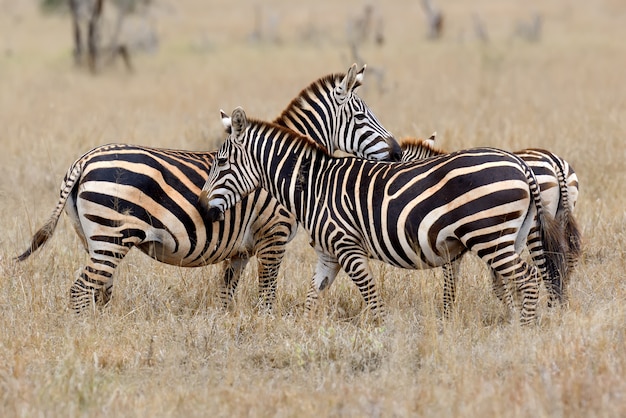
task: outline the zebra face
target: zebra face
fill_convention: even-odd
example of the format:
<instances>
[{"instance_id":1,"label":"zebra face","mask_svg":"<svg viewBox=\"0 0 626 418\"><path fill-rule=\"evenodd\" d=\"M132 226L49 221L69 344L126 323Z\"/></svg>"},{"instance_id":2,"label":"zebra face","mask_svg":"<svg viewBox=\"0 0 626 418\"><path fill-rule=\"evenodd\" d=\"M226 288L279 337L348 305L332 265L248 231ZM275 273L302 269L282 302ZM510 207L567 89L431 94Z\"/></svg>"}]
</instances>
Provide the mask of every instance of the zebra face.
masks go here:
<instances>
[{"instance_id":1,"label":"zebra face","mask_svg":"<svg viewBox=\"0 0 626 418\"><path fill-rule=\"evenodd\" d=\"M247 155L244 151L242 139L245 135L248 124L245 114L241 108L236 108L231 118L221 111L222 122L229 136L218 151L216 158L210 169L209 174L201 193L200 199L202 204L206 206L208 221L213 222L224 219L224 211L231 208L259 186L258 175L252 170L253 165L247 160Z\"/></svg>"},{"instance_id":2,"label":"zebra face","mask_svg":"<svg viewBox=\"0 0 626 418\"><path fill-rule=\"evenodd\" d=\"M338 148L362 158L379 161L399 161L402 155L399 144L391 133L384 128L362 98L357 95L356 91L361 84L364 76L365 66L357 73L354 63L344 78L335 89L334 94L338 111L338 117L333 135Z\"/></svg>"}]
</instances>

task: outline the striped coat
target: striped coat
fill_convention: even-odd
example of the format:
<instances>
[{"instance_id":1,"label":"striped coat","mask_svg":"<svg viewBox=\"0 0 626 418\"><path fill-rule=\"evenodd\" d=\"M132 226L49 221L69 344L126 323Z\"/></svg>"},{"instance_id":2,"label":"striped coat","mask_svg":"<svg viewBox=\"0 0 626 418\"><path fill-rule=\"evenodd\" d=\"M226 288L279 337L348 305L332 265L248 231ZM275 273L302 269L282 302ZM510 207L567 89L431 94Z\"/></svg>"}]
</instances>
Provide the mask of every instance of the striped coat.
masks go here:
<instances>
[{"instance_id":1,"label":"striped coat","mask_svg":"<svg viewBox=\"0 0 626 418\"><path fill-rule=\"evenodd\" d=\"M251 256L257 255L261 300L266 307L271 307L274 300L277 274L287 244L295 234L297 226L295 217L263 190L257 190L232 208L221 222L208 223L198 199L214 159L215 153L162 149L124 144L110 144L95 148L76 160L69 169L61 186L60 197L52 216L33 236L30 247L17 258L24 261L51 237L61 214L65 209L90 258L71 288L71 305L78 313L93 304L107 303L111 296L114 274L118 265L133 246L160 262L186 267L202 266L225 261L220 293L224 306L230 305L240 275ZM304 89L281 114L276 122L305 132L326 148L350 151L367 158L399 160L400 149L392 134L385 130L356 91L363 81L365 66L359 71L353 64L346 74L335 74L323 77Z\"/></svg>"},{"instance_id":2,"label":"striped coat","mask_svg":"<svg viewBox=\"0 0 626 418\"><path fill-rule=\"evenodd\" d=\"M550 151L539 149L525 149L514 153L526 162L535 175L540 187L542 204L546 212L557 219L565 239L565 257L567 261L565 271L561 272L562 281L554 283L546 283L551 295L549 303L553 304L556 300L566 300L567 296L566 288L570 280L571 273L580 255L581 244L581 235L573 213L578 197L578 179L572 167L567 162ZM436 132L427 139L405 138L400 141L403 152L402 162L417 161L435 156L446 154L446 152L435 147ZM448 316L450 307L455 298L456 278L458 274L460 260L456 260L452 265L444 266L444 311ZM508 302L512 304L512 295L506 292L506 286L499 277L493 276L494 291L501 300L506 296ZM536 251L536 234L531 234L529 241L529 248L531 252Z\"/></svg>"},{"instance_id":3,"label":"striped coat","mask_svg":"<svg viewBox=\"0 0 626 418\"><path fill-rule=\"evenodd\" d=\"M307 231L319 257L306 306L312 307L319 292L332 284L340 268L344 269L358 287L368 307L376 317L382 313L382 306L367 259L376 259L398 267L416 269L437 267L449 263L468 251L475 253L498 275L515 283L523 296L521 319L524 324L535 318L538 285L534 271L519 255L531 228L536 222L542 250L540 264L547 272L560 268L560 258L552 256L561 246L554 219L543 214L537 182L525 163L510 153L495 149L483 148L455 153L422 162L402 163L373 162L354 158L334 158L312 141L276 125L248 119L242 109L237 108L230 118L223 113L223 121L230 135L219 151L201 196L211 219L219 219L228 208L260 186L281 202Z\"/></svg>"}]
</instances>

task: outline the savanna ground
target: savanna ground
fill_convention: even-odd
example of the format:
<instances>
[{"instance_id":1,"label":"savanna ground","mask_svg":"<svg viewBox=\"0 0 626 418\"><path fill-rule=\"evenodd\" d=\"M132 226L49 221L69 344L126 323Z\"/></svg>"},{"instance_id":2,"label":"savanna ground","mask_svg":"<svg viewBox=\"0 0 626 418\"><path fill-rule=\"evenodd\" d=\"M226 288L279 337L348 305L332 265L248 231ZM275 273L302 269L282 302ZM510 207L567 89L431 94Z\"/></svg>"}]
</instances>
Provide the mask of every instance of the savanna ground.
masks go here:
<instances>
[{"instance_id":1,"label":"savanna ground","mask_svg":"<svg viewBox=\"0 0 626 418\"><path fill-rule=\"evenodd\" d=\"M291 245L279 277L277 305L272 316L256 310L256 272L253 264L245 271L233 312L221 311L216 292L219 266L189 270L160 264L135 251L119 267L111 304L99 312L78 317L68 310L69 287L87 257L64 216L49 245L19 265L11 259L27 247L32 233L47 219L56 203L59 183L73 160L96 145L115 141L194 150L216 149L223 137L218 111L242 105L251 116L272 119L306 84L327 73L345 71L354 60L346 44L345 22L361 12L365 2L317 1L307 7L287 1L159 1L152 11L161 42L157 53L134 56L135 73L129 74L118 64L94 76L72 64L69 17L63 15L41 16L34 2L0 1L0 308L0 415L5 416L618 416L626 416L626 222L625 169L626 107L626 6L620 1L442 2L447 19L443 39L428 42L420 3L412 0L372 3L384 22L385 44L366 43L359 51L370 67L361 93L384 125L398 136L426 136L436 129L440 146L450 149L484 145L513 149L544 146L569 160L578 174L581 187L576 213L584 235L584 254L571 281L569 308L549 310L542 292L537 325L521 328L492 294L486 269L472 256L464 260L456 310L449 321L442 320L442 271L405 271L373 263L388 315L383 325L374 325L360 317L362 299L346 275L341 274L323 301L323 309L313 320L303 314L303 302L316 259L302 231ZM532 43L511 36L517 21L529 19L534 10L543 16L542 40ZM280 41L249 42L255 4L262 4L263 22ZM473 12L484 22L491 42L478 41L473 28ZM380 84L375 71L385 72Z\"/></svg>"}]
</instances>

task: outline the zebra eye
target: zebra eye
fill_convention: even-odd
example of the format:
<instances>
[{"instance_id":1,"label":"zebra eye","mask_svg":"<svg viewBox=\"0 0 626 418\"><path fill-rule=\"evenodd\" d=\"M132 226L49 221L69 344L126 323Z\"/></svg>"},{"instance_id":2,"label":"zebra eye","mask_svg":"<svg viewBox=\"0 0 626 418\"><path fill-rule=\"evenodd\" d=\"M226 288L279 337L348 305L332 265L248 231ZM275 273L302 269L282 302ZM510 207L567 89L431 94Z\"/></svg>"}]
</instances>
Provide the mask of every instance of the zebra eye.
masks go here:
<instances>
[{"instance_id":1,"label":"zebra eye","mask_svg":"<svg viewBox=\"0 0 626 418\"><path fill-rule=\"evenodd\" d=\"M228 160L226 157L219 157L218 156L217 161L218 166L223 166L227 164Z\"/></svg>"}]
</instances>

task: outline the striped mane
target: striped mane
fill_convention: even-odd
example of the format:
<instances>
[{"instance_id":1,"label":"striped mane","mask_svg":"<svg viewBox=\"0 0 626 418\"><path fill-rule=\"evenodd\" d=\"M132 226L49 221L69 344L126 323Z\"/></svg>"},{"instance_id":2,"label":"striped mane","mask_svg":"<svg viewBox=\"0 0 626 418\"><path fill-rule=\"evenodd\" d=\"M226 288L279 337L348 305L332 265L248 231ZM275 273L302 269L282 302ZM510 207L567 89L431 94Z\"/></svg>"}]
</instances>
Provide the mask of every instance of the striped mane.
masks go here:
<instances>
[{"instance_id":1,"label":"striped mane","mask_svg":"<svg viewBox=\"0 0 626 418\"><path fill-rule=\"evenodd\" d=\"M249 125L261 125L265 131L277 131L281 133L278 137L290 136L293 141L297 141L306 143L315 149L319 151L328 156L332 156L327 149L322 144L318 143L310 137L302 135L299 133L292 130L279 125L274 122L269 122L258 119L252 118L247 118ZM274 135L270 135L270 137L274 138Z\"/></svg>"},{"instance_id":2,"label":"striped mane","mask_svg":"<svg viewBox=\"0 0 626 418\"><path fill-rule=\"evenodd\" d=\"M410 148L414 149L419 148L430 150L433 155L439 155L448 153L444 149L438 148L431 144L427 139L411 137L407 137L400 139L400 145L403 152Z\"/></svg>"},{"instance_id":3,"label":"striped mane","mask_svg":"<svg viewBox=\"0 0 626 418\"><path fill-rule=\"evenodd\" d=\"M296 109L304 109L306 104L310 101L306 100L315 95L316 92L325 89L331 90L340 84L342 80L346 77L346 73L336 73L324 76L313 82L308 86L301 90L301 91L289 104L282 112L278 118L274 119L273 122L277 123L285 118L285 116L291 113ZM361 83L357 81L356 88Z\"/></svg>"}]
</instances>

